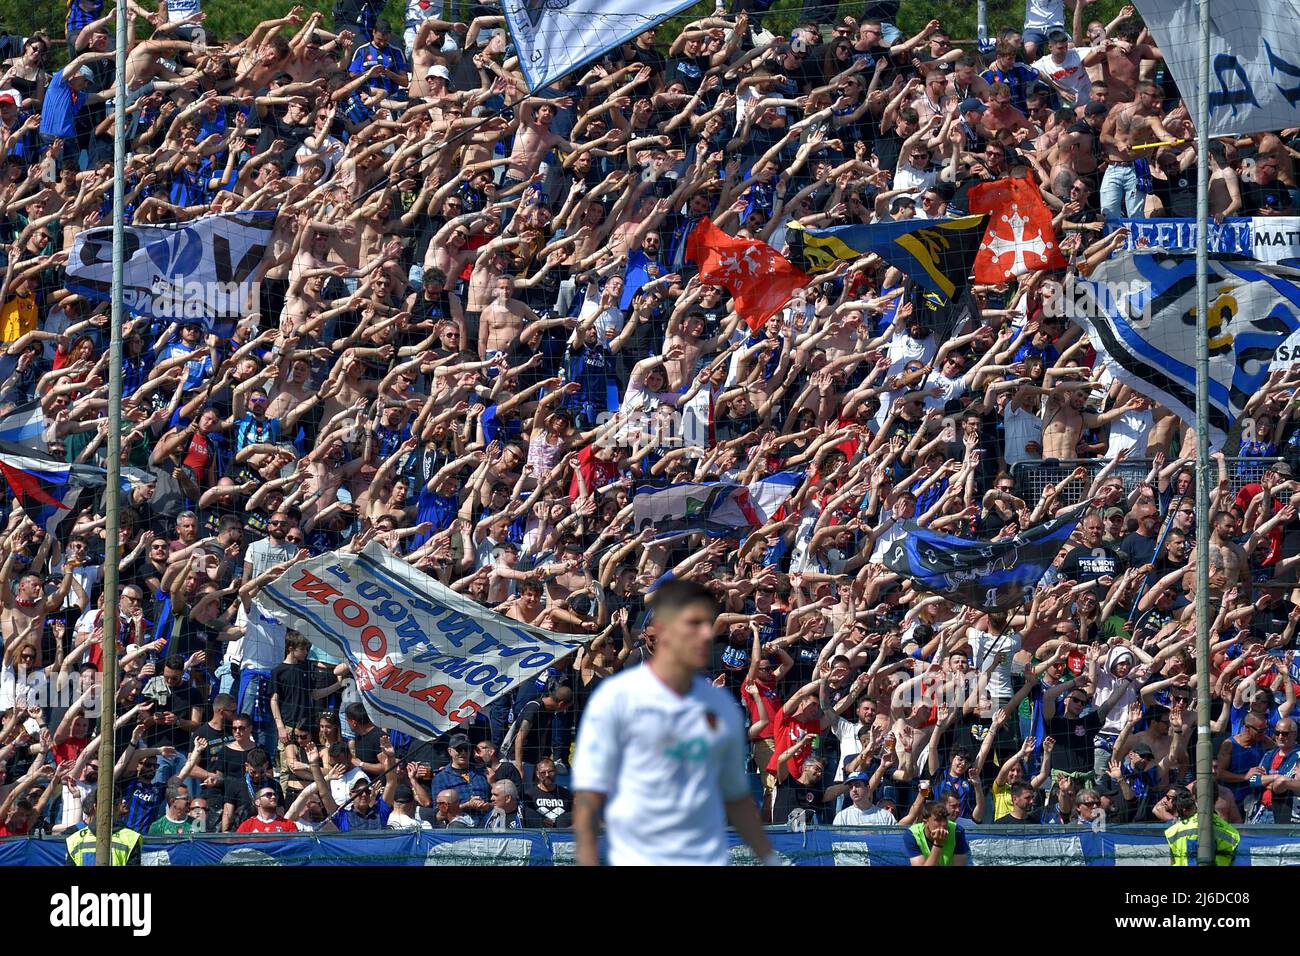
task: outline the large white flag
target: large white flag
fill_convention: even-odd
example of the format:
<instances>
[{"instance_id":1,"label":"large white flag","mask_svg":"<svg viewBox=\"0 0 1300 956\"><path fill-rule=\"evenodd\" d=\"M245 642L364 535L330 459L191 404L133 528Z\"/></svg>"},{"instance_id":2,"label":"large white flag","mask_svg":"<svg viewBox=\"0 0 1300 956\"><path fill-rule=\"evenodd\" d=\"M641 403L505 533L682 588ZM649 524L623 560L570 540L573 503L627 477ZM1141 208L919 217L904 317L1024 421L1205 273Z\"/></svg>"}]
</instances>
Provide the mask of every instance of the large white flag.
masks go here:
<instances>
[{"instance_id":1,"label":"large white flag","mask_svg":"<svg viewBox=\"0 0 1300 956\"><path fill-rule=\"evenodd\" d=\"M1211 6L1209 135L1213 137L1282 129L1300 125L1300 30L1300 0L1234 0ZM1185 0L1133 0L1171 70L1194 121L1199 109L1200 43L1198 4Z\"/></svg>"},{"instance_id":2,"label":"large white flag","mask_svg":"<svg viewBox=\"0 0 1300 956\"><path fill-rule=\"evenodd\" d=\"M536 91L691 5L694 0L541 0L504 0L504 13L529 89Z\"/></svg>"},{"instance_id":3,"label":"large white flag","mask_svg":"<svg viewBox=\"0 0 1300 956\"><path fill-rule=\"evenodd\" d=\"M511 620L442 585L372 542L360 553L340 551L295 564L259 594L256 605L321 648L348 663L368 712L379 726L431 739L472 718L491 702L593 639L595 634L557 634Z\"/></svg>"},{"instance_id":4,"label":"large white flag","mask_svg":"<svg viewBox=\"0 0 1300 956\"><path fill-rule=\"evenodd\" d=\"M126 226L123 304L130 313L162 320L198 322L224 338L229 336L238 318L258 309L255 301L250 309L245 304L256 288L250 279L262 262L274 224L276 211L251 211L207 216L178 224ZM112 285L112 226L84 230L76 238L66 268L69 290L94 299L110 302Z\"/></svg>"}]
</instances>

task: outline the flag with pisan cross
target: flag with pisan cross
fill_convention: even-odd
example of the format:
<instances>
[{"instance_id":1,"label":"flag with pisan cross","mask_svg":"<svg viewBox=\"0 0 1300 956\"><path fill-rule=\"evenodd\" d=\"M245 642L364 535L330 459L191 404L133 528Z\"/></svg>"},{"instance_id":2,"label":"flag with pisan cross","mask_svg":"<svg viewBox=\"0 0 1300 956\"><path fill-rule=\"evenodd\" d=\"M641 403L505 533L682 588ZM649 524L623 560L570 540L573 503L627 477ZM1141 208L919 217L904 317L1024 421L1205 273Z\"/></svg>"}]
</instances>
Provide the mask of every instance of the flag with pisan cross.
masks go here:
<instances>
[{"instance_id":1,"label":"flag with pisan cross","mask_svg":"<svg viewBox=\"0 0 1300 956\"><path fill-rule=\"evenodd\" d=\"M974 262L974 278L977 283L996 285L1029 272L1047 269L1064 269L1067 265L1052 224L1052 217L1036 187L1028 180L1009 178L978 185L968 190L969 211L989 214L987 229Z\"/></svg>"}]
</instances>

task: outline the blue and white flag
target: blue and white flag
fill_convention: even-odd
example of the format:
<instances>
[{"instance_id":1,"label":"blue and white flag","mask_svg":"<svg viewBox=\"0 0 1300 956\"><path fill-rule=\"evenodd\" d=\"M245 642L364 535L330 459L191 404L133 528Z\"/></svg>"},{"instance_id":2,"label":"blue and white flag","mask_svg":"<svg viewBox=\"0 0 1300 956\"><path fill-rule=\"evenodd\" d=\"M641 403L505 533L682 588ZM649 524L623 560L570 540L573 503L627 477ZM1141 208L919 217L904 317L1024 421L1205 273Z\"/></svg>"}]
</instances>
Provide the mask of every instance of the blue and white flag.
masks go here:
<instances>
[{"instance_id":1,"label":"blue and white flag","mask_svg":"<svg viewBox=\"0 0 1300 956\"><path fill-rule=\"evenodd\" d=\"M536 92L691 5L695 0L574 0L506 0L502 8L521 68L532 92ZM692 64L686 62L685 69L695 69Z\"/></svg>"},{"instance_id":2,"label":"blue and white flag","mask_svg":"<svg viewBox=\"0 0 1300 956\"><path fill-rule=\"evenodd\" d=\"M46 426L40 401L33 401L15 407L0 417L0 441L43 452L48 450L48 444L45 437Z\"/></svg>"},{"instance_id":3,"label":"blue and white flag","mask_svg":"<svg viewBox=\"0 0 1300 956\"><path fill-rule=\"evenodd\" d=\"M595 634L555 634L499 615L431 578L372 542L360 554L344 551L328 553L291 566L257 596L255 607L348 664L369 714L379 726L422 738L436 738L487 709L489 704L591 641Z\"/></svg>"},{"instance_id":4,"label":"blue and white flag","mask_svg":"<svg viewBox=\"0 0 1300 956\"><path fill-rule=\"evenodd\" d=\"M1064 315L1083 326L1094 348L1106 359L1116 379L1166 407L1190 424L1196 421L1196 266L1192 255L1123 254L1103 263L1087 280L1077 279L1067 288L1060 304ZM1252 394L1262 386L1279 351L1300 325L1300 270L1280 266L1211 260L1209 264L1209 437L1212 448L1220 448Z\"/></svg>"},{"instance_id":5,"label":"blue and white flag","mask_svg":"<svg viewBox=\"0 0 1300 956\"><path fill-rule=\"evenodd\" d=\"M1082 517L1085 509L1077 508L1005 540L993 541L972 540L931 532L911 523L907 535L897 540L884 554L884 564L910 581L915 587L941 595L954 602L987 610L1004 610L1028 605L1032 592L1044 575Z\"/></svg>"},{"instance_id":6,"label":"blue and white flag","mask_svg":"<svg viewBox=\"0 0 1300 956\"><path fill-rule=\"evenodd\" d=\"M1263 262L1278 263L1300 258L1300 217L1262 217L1230 217L1218 222L1210 220L1207 231L1209 253L1213 255L1239 255ZM1197 220L1192 218L1126 219L1107 219L1106 235L1123 226L1129 230L1120 251L1154 251L1195 253L1198 245Z\"/></svg>"},{"instance_id":7,"label":"blue and white flag","mask_svg":"<svg viewBox=\"0 0 1300 956\"><path fill-rule=\"evenodd\" d=\"M745 486L729 482L675 484L665 487L645 486L638 488L633 499L635 528L639 531L650 527L656 532L652 540L662 540L697 533L718 537L731 535L742 536L746 531L764 522L750 499L750 490Z\"/></svg>"},{"instance_id":8,"label":"blue and white flag","mask_svg":"<svg viewBox=\"0 0 1300 956\"><path fill-rule=\"evenodd\" d=\"M803 473L795 471L785 471L772 474L749 484L750 499L762 523L770 521L798 487L805 477Z\"/></svg>"},{"instance_id":9,"label":"blue and white flag","mask_svg":"<svg viewBox=\"0 0 1300 956\"><path fill-rule=\"evenodd\" d=\"M221 338L230 338L238 318L258 310L256 283L250 281L264 258L275 221L276 211L254 211L206 216L180 224L126 226L123 304L129 312L166 322L197 322ZM112 227L99 227L78 233L67 264L68 289L94 300L110 301L112 284Z\"/></svg>"},{"instance_id":10,"label":"blue and white flag","mask_svg":"<svg viewBox=\"0 0 1300 956\"><path fill-rule=\"evenodd\" d=\"M1295 28L1300 19L1300 0L1237 0L1210 5L1210 69L1212 74L1208 91L1209 137L1217 137L1285 129L1300 125L1300 33ZM1181 0L1133 0L1146 25L1150 28L1192 118L1200 115L1200 75L1199 4Z\"/></svg>"}]
</instances>

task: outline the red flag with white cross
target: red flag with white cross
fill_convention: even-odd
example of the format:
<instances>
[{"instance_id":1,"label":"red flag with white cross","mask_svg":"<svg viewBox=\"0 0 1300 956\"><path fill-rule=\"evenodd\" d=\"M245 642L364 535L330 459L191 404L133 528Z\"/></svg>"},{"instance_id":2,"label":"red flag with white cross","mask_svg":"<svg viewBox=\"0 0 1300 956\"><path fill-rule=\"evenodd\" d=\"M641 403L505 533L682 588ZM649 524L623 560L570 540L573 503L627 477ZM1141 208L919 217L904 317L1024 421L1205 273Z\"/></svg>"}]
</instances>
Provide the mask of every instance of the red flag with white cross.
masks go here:
<instances>
[{"instance_id":1,"label":"red flag with white cross","mask_svg":"<svg viewBox=\"0 0 1300 956\"><path fill-rule=\"evenodd\" d=\"M969 213L989 213L987 229L974 263L973 277L977 283L996 285L1032 271L1065 268L1067 264L1052 226L1052 216L1035 185L1026 179L1003 179L975 186L969 190Z\"/></svg>"},{"instance_id":2,"label":"red flag with white cross","mask_svg":"<svg viewBox=\"0 0 1300 956\"><path fill-rule=\"evenodd\" d=\"M769 318L783 307L796 289L806 286L811 280L806 274L794 266L769 245L759 240L732 237L714 225L709 218L704 218L693 229L687 241L686 257L699 266L701 282L725 287L734 299L736 311L752 330L759 331Z\"/></svg>"}]
</instances>

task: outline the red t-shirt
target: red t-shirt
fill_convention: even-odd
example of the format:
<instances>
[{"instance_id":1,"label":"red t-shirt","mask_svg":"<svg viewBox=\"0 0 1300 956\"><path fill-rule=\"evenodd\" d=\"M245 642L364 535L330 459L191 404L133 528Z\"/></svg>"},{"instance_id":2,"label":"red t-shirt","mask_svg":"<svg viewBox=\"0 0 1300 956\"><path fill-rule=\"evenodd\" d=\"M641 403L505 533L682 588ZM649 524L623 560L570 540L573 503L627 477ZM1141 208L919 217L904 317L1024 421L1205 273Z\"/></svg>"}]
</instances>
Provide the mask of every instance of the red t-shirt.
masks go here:
<instances>
[{"instance_id":1,"label":"red t-shirt","mask_svg":"<svg viewBox=\"0 0 1300 956\"><path fill-rule=\"evenodd\" d=\"M774 739L776 722L775 715L781 710L782 702L774 685L767 685L757 682L745 681L742 685L743 700L748 711L751 724L756 723L765 716L769 718L769 723L760 734L758 738L770 740ZM759 713L758 706L750 693L750 686L757 686L763 707L763 714Z\"/></svg>"},{"instance_id":2,"label":"red t-shirt","mask_svg":"<svg viewBox=\"0 0 1300 956\"><path fill-rule=\"evenodd\" d=\"M1280 559L1280 553L1283 535L1283 529L1279 526L1266 536L1269 543L1269 552L1262 564L1266 566L1274 564ZM1239 491L1234 501L1244 514L1252 500L1263 491L1262 485L1256 481L1243 486ZM1275 497L1272 501L1274 515L1285 506Z\"/></svg>"},{"instance_id":3,"label":"red t-shirt","mask_svg":"<svg viewBox=\"0 0 1300 956\"><path fill-rule=\"evenodd\" d=\"M81 754L90 741L90 737L80 738L71 737L53 747L56 760L56 765L60 765L69 760L75 761Z\"/></svg>"},{"instance_id":4,"label":"red t-shirt","mask_svg":"<svg viewBox=\"0 0 1300 956\"><path fill-rule=\"evenodd\" d=\"M589 445L577 453L580 471L586 484L589 493L593 493L597 488L614 481L618 478L618 467L616 462L600 460L595 457L596 445ZM577 474L572 477L568 495L570 499L577 499L580 491Z\"/></svg>"},{"instance_id":5,"label":"red t-shirt","mask_svg":"<svg viewBox=\"0 0 1300 956\"><path fill-rule=\"evenodd\" d=\"M264 822L255 816L246 820L238 826L236 832L241 833L256 833L261 834L282 832L287 833L297 832L297 827L293 822L281 817L268 822Z\"/></svg>"},{"instance_id":6,"label":"red t-shirt","mask_svg":"<svg viewBox=\"0 0 1300 956\"><path fill-rule=\"evenodd\" d=\"M774 752L766 769L770 773L777 774L779 756L801 739L821 732L821 720L804 721L791 717L787 717L782 709L777 709L773 715L774 737ZM792 780L800 776L804 762L812 752L812 747L806 747L787 760L787 769Z\"/></svg>"}]
</instances>

